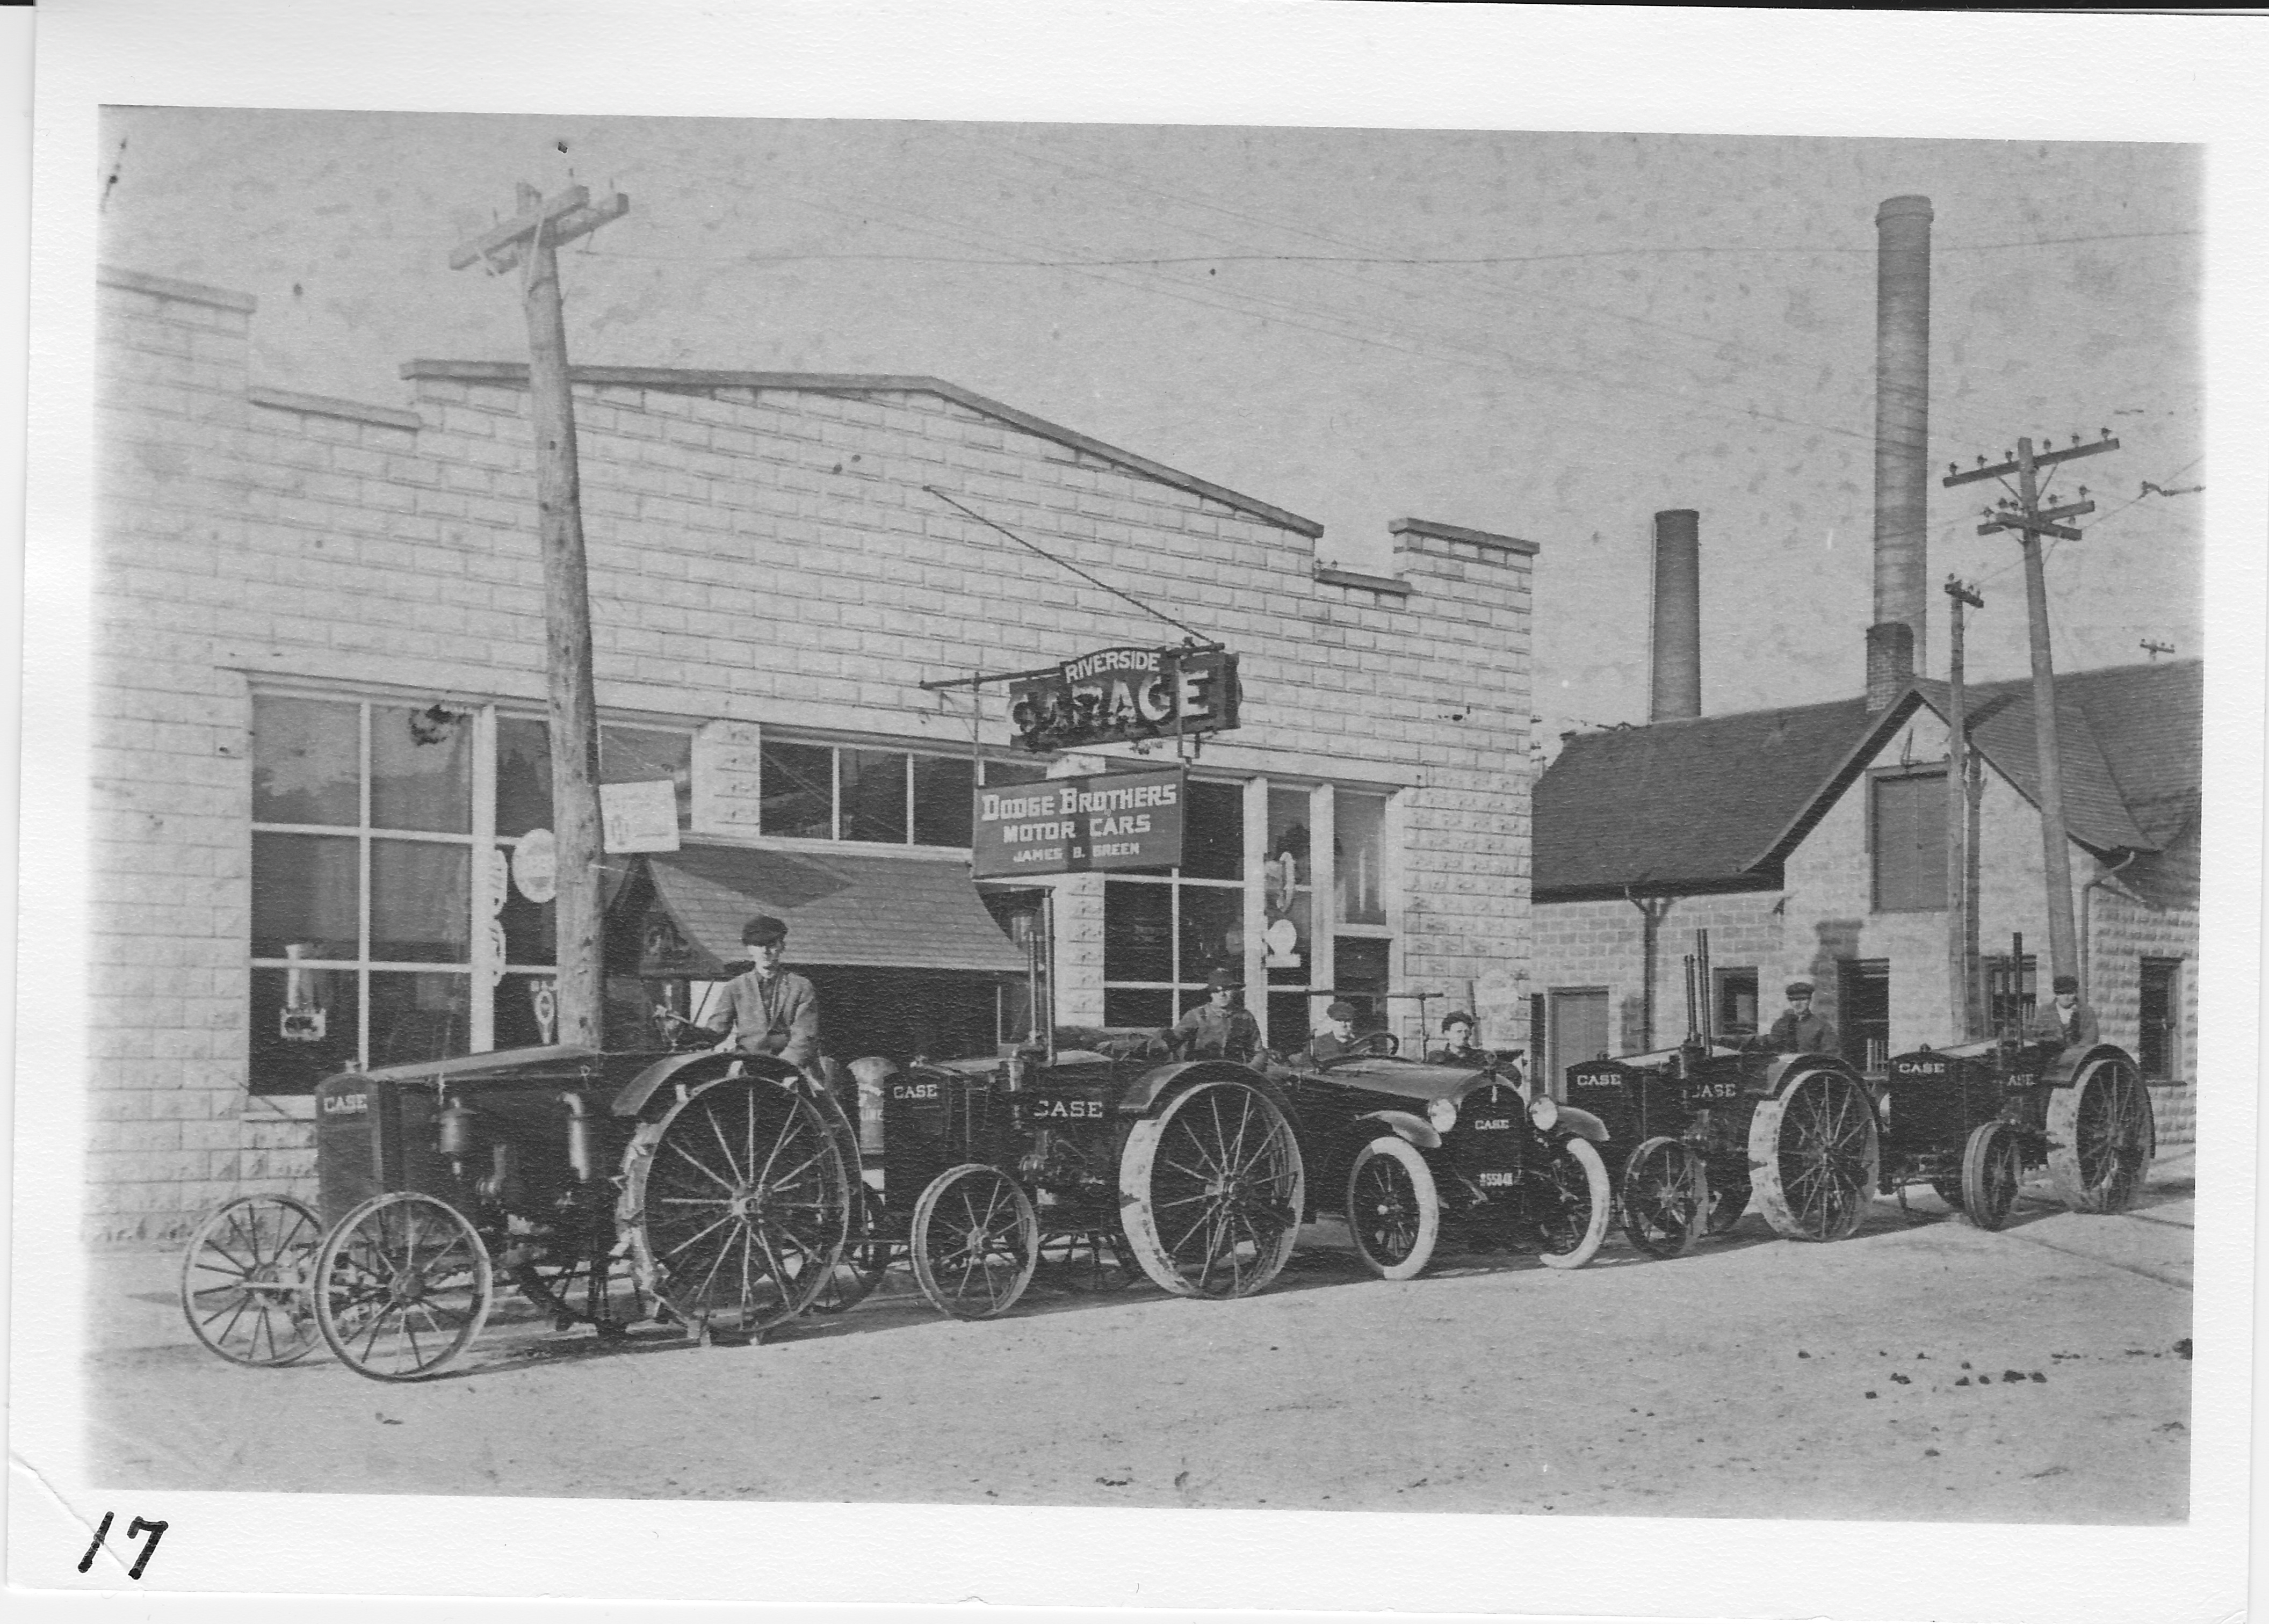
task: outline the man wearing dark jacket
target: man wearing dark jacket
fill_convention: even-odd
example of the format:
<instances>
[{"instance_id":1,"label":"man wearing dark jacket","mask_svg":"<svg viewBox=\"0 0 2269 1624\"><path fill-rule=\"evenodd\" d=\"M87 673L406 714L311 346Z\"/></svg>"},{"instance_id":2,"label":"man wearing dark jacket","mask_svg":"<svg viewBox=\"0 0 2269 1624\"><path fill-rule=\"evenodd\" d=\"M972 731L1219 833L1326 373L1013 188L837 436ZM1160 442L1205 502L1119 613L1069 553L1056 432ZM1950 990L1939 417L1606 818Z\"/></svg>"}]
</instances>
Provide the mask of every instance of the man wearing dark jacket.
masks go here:
<instances>
[{"instance_id":1,"label":"man wearing dark jacket","mask_svg":"<svg viewBox=\"0 0 2269 1624\"><path fill-rule=\"evenodd\" d=\"M1838 1052L1837 1033L1832 1023L1811 1010L1814 986L1809 981L1799 980L1789 983L1785 990L1790 1007L1778 1018L1770 1029L1764 1046L1777 1053L1817 1052L1833 1054Z\"/></svg>"},{"instance_id":2,"label":"man wearing dark jacket","mask_svg":"<svg viewBox=\"0 0 2269 1624\"><path fill-rule=\"evenodd\" d=\"M2078 984L2075 977L2057 976L2052 982L2053 1001L2044 1008L2036 1008L2028 1021L2025 1036L2029 1041L2052 1044L2063 1048L2092 1046L2101 1041L2098 1020L2092 1008L2078 1001Z\"/></svg>"}]
</instances>

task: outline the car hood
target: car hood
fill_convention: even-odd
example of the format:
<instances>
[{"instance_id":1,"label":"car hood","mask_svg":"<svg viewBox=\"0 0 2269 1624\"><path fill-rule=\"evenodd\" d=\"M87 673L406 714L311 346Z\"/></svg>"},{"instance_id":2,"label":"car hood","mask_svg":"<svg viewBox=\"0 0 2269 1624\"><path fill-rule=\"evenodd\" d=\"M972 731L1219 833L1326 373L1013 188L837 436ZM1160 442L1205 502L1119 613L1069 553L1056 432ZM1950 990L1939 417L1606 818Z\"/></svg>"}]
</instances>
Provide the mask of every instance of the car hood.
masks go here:
<instances>
[{"instance_id":1,"label":"car hood","mask_svg":"<svg viewBox=\"0 0 2269 1624\"><path fill-rule=\"evenodd\" d=\"M1511 1086L1518 1086L1511 1077L1481 1067L1447 1066L1384 1057L1371 1057L1337 1063L1323 1073L1305 1074L1304 1080L1421 1102L1438 1098L1460 1096L1479 1082L1495 1075Z\"/></svg>"}]
</instances>

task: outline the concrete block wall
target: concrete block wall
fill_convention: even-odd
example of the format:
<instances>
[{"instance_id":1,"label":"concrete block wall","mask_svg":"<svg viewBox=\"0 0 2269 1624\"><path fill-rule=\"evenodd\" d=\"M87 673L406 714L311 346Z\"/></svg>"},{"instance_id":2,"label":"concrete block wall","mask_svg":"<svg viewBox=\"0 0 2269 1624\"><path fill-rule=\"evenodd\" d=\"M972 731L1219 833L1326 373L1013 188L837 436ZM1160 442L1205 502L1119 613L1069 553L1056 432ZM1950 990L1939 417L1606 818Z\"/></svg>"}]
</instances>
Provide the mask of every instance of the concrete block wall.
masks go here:
<instances>
[{"instance_id":1,"label":"concrete block wall","mask_svg":"<svg viewBox=\"0 0 2269 1624\"><path fill-rule=\"evenodd\" d=\"M1676 1042L1686 1034L1682 965L1697 930L1708 929L1714 969L1757 968L1762 1010L1777 1009L1783 933L1777 891L1673 897L1660 918L1655 939L1655 1008L1652 1044L1644 1029L1645 939L1642 917L1634 904L1620 899L1534 904L1534 990L1548 993L1554 988L1607 987L1608 993L1612 1037L1618 1053L1632 1053Z\"/></svg>"},{"instance_id":2,"label":"concrete block wall","mask_svg":"<svg viewBox=\"0 0 2269 1624\"><path fill-rule=\"evenodd\" d=\"M1028 539L1158 607L1243 656L1245 727L1205 746L1205 771L1396 790L1408 887L1401 964L1490 987L1508 1019L1526 993L1531 548L1504 537L1419 524L1401 537L1401 579L1349 586L1315 565L1313 525L919 385L847 390L727 380L673 387L594 373L575 386L600 705L622 711L967 746L968 712L919 689L939 674L1038 665L1098 647L1169 640L1173 631L925 492L935 485ZM525 389L478 367L418 365L412 410L317 399L247 386L251 300L226 291L104 272L95 979L96 1239L175 1236L201 1208L242 1189L305 1184L310 1137L293 1104L246 1099L250 690L264 678L376 684L457 701L541 698L544 637ZM1078 1018L1085 958L1100 964L1099 893L1092 880L1066 887L1067 1018ZM1006 741L997 698L987 705L987 737Z\"/></svg>"}]
</instances>

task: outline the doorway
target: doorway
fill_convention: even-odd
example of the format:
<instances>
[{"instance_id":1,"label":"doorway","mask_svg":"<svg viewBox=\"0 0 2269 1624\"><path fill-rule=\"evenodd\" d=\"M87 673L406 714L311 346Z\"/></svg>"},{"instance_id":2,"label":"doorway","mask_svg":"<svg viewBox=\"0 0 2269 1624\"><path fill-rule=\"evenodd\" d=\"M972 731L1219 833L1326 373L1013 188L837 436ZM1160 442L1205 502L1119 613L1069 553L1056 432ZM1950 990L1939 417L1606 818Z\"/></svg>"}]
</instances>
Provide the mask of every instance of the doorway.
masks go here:
<instances>
[{"instance_id":1,"label":"doorway","mask_svg":"<svg viewBox=\"0 0 2269 1624\"><path fill-rule=\"evenodd\" d=\"M1889 968L1888 960L1843 960L1838 964L1838 1003L1833 1017L1838 1026L1843 1056L1868 1077L1879 1077L1887 1071L1889 1045Z\"/></svg>"}]
</instances>

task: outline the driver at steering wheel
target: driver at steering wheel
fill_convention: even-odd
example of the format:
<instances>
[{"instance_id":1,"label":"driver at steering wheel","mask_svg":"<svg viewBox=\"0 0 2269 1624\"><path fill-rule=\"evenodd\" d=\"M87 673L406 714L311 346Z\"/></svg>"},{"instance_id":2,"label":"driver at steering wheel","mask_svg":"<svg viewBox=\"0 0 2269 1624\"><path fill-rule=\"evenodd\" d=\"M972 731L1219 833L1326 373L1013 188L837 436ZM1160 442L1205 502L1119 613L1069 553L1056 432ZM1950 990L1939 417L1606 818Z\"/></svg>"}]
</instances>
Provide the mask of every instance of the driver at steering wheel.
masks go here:
<instances>
[{"instance_id":1,"label":"driver at steering wheel","mask_svg":"<svg viewBox=\"0 0 2269 1624\"><path fill-rule=\"evenodd\" d=\"M1308 1052L1316 1061L1329 1060L1356 1052L1356 1043L1354 1023L1360 1014L1354 1005L1343 1000L1335 1000L1327 1008L1327 1028L1312 1036Z\"/></svg>"}]
</instances>

